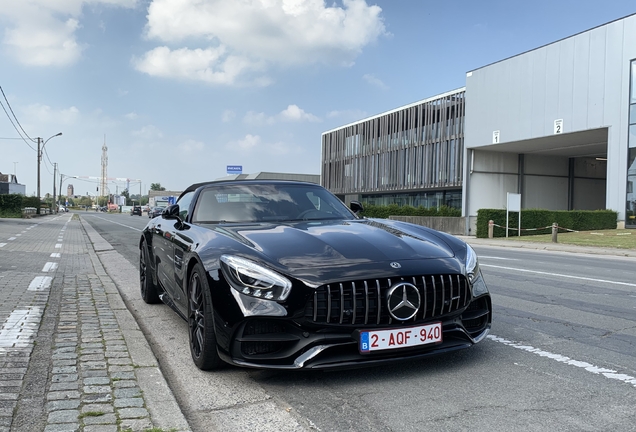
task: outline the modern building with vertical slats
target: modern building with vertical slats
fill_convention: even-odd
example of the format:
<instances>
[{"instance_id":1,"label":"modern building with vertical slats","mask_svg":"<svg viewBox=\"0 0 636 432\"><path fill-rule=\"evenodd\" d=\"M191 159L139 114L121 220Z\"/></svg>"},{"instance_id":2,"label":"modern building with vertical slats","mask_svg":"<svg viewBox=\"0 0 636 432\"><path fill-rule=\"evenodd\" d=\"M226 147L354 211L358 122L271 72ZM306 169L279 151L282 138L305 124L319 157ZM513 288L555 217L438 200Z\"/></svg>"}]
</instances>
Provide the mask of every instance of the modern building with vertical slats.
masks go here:
<instances>
[{"instance_id":1,"label":"modern building with vertical slats","mask_svg":"<svg viewBox=\"0 0 636 432\"><path fill-rule=\"evenodd\" d=\"M461 208L466 220L466 234L473 232L479 208L506 208L508 193L521 194L521 208L539 208L555 210L582 210L611 209L618 213L617 227L636 228L636 47L636 18L634 14L518 55L468 72L464 87L322 133L322 184L347 202L355 199L367 203L438 207L442 205Z\"/></svg>"},{"instance_id":2,"label":"modern building with vertical slats","mask_svg":"<svg viewBox=\"0 0 636 432\"><path fill-rule=\"evenodd\" d=\"M334 193L345 199L362 195L365 202L378 205L396 203L403 205L434 207L444 205L461 208L462 169L464 142L465 89L461 88L444 94L423 100L322 134L322 167L321 178L324 186Z\"/></svg>"}]
</instances>

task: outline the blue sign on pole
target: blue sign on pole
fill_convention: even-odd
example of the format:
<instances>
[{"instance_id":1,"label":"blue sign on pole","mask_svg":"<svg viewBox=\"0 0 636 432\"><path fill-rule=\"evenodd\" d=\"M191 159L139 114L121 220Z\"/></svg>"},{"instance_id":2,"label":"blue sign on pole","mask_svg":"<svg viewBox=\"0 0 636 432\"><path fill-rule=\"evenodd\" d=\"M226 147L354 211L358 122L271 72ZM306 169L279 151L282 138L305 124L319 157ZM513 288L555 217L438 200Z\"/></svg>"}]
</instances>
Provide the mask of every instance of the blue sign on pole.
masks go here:
<instances>
[{"instance_id":1,"label":"blue sign on pole","mask_svg":"<svg viewBox=\"0 0 636 432\"><path fill-rule=\"evenodd\" d=\"M242 166L236 165L227 165L227 174L242 174Z\"/></svg>"},{"instance_id":2,"label":"blue sign on pole","mask_svg":"<svg viewBox=\"0 0 636 432\"><path fill-rule=\"evenodd\" d=\"M168 199L168 204L170 205L174 205L176 201L176 197L174 196L169 196Z\"/></svg>"}]
</instances>

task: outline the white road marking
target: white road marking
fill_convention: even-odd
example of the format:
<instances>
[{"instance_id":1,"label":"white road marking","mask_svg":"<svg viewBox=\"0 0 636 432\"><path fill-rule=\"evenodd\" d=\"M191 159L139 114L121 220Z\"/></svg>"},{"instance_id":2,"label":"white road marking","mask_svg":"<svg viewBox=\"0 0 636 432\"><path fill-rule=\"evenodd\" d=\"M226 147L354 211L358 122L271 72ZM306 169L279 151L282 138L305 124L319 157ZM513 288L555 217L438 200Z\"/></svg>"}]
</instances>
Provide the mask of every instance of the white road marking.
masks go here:
<instances>
[{"instance_id":1,"label":"white road marking","mask_svg":"<svg viewBox=\"0 0 636 432\"><path fill-rule=\"evenodd\" d=\"M27 290L32 291L41 291L49 288L52 282L52 277L48 276L36 276L32 281L27 289Z\"/></svg>"},{"instance_id":2,"label":"white road marking","mask_svg":"<svg viewBox=\"0 0 636 432\"><path fill-rule=\"evenodd\" d=\"M61 248L62 246L63 245L59 243L55 245L55 248Z\"/></svg>"},{"instance_id":3,"label":"white road marking","mask_svg":"<svg viewBox=\"0 0 636 432\"><path fill-rule=\"evenodd\" d=\"M18 237L22 235L23 234L16 234L16 237Z\"/></svg>"},{"instance_id":4,"label":"white road marking","mask_svg":"<svg viewBox=\"0 0 636 432\"><path fill-rule=\"evenodd\" d=\"M3 247L7 245L7 243L0 243L0 247Z\"/></svg>"},{"instance_id":5,"label":"white road marking","mask_svg":"<svg viewBox=\"0 0 636 432\"><path fill-rule=\"evenodd\" d=\"M16 239L16 237L10 237L8 240L12 241Z\"/></svg>"},{"instance_id":6,"label":"white road marking","mask_svg":"<svg viewBox=\"0 0 636 432\"><path fill-rule=\"evenodd\" d=\"M492 265L484 264L480 263L480 267L488 267L501 269L506 270L514 271L552 276L566 278L589 281L592 282L605 283L636 287L636 283L631 283L598 279L579 276L566 275L562 274L546 272L531 270L515 268Z\"/></svg>"},{"instance_id":7,"label":"white road marking","mask_svg":"<svg viewBox=\"0 0 636 432\"><path fill-rule=\"evenodd\" d=\"M625 374L618 373L616 370L608 369L593 365L589 363L576 360L570 358L562 355L549 352L530 346L501 338L494 335L488 335L487 338L499 343L539 355L539 356L549 358L558 362L584 369L594 374L600 374L608 378L624 382L632 385L636 388L636 377Z\"/></svg>"},{"instance_id":8,"label":"white road marking","mask_svg":"<svg viewBox=\"0 0 636 432\"><path fill-rule=\"evenodd\" d=\"M95 216L90 216L92 217L100 219L111 223L115 224L141 232L143 230L123 224L106 219L101 217Z\"/></svg>"},{"instance_id":9,"label":"white road marking","mask_svg":"<svg viewBox=\"0 0 636 432\"><path fill-rule=\"evenodd\" d=\"M25 309L15 309L5 321L0 330L0 348L9 348L26 347L32 345L33 338L36 335L43 312L41 308L37 306L33 306Z\"/></svg>"},{"instance_id":10,"label":"white road marking","mask_svg":"<svg viewBox=\"0 0 636 432\"><path fill-rule=\"evenodd\" d=\"M479 255L479 259L481 260L482 258L491 259L504 260L513 261L517 261L520 259L509 258L501 257L489 256Z\"/></svg>"},{"instance_id":11,"label":"white road marking","mask_svg":"<svg viewBox=\"0 0 636 432\"><path fill-rule=\"evenodd\" d=\"M58 265L58 263L52 262L47 262L44 267L43 266L42 272L49 272L54 271L57 269Z\"/></svg>"},{"instance_id":12,"label":"white road marking","mask_svg":"<svg viewBox=\"0 0 636 432\"><path fill-rule=\"evenodd\" d=\"M60 258L61 256L61 254L59 253L53 253L49 256L53 258Z\"/></svg>"}]
</instances>

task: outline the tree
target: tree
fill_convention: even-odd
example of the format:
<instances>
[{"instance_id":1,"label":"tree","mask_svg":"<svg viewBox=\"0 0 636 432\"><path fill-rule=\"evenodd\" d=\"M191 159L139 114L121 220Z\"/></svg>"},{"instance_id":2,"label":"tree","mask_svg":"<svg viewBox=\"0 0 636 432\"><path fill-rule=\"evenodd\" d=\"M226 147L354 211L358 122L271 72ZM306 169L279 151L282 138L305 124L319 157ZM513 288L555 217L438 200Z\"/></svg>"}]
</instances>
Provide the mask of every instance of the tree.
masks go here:
<instances>
[{"instance_id":1,"label":"tree","mask_svg":"<svg viewBox=\"0 0 636 432\"><path fill-rule=\"evenodd\" d=\"M160 183L151 183L150 188L150 190L155 191L164 191L167 189L164 187L162 187Z\"/></svg>"},{"instance_id":2,"label":"tree","mask_svg":"<svg viewBox=\"0 0 636 432\"><path fill-rule=\"evenodd\" d=\"M121 193L121 196L124 196L126 199L126 205L132 205L131 198L129 194L129 193L128 189L124 189Z\"/></svg>"},{"instance_id":3,"label":"tree","mask_svg":"<svg viewBox=\"0 0 636 432\"><path fill-rule=\"evenodd\" d=\"M90 197L88 196L82 196L79 200L78 204L81 206L91 207L92 205L92 201Z\"/></svg>"}]
</instances>

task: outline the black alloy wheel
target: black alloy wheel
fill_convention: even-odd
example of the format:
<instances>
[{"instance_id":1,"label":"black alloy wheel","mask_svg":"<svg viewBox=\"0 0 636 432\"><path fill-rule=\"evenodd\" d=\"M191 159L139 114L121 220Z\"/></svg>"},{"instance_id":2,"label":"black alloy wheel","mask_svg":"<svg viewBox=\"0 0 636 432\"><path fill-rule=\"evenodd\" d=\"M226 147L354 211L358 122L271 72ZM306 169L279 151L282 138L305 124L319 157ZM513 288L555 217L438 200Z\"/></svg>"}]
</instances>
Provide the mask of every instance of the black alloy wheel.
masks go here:
<instances>
[{"instance_id":1,"label":"black alloy wheel","mask_svg":"<svg viewBox=\"0 0 636 432\"><path fill-rule=\"evenodd\" d=\"M145 242L142 242L140 249L139 274L140 278L140 290L142 299L148 304L155 304L160 302L160 300L157 286L153 283L152 278L149 272L151 271L150 267L148 264L148 259L147 246Z\"/></svg>"},{"instance_id":2,"label":"black alloy wheel","mask_svg":"<svg viewBox=\"0 0 636 432\"><path fill-rule=\"evenodd\" d=\"M214 327L212 303L207 281L205 279L205 273L201 265L197 263L194 268L190 276L188 287L189 298L188 305L189 344L192 358L196 366L202 370L211 370L219 368L223 363L218 354Z\"/></svg>"}]
</instances>

